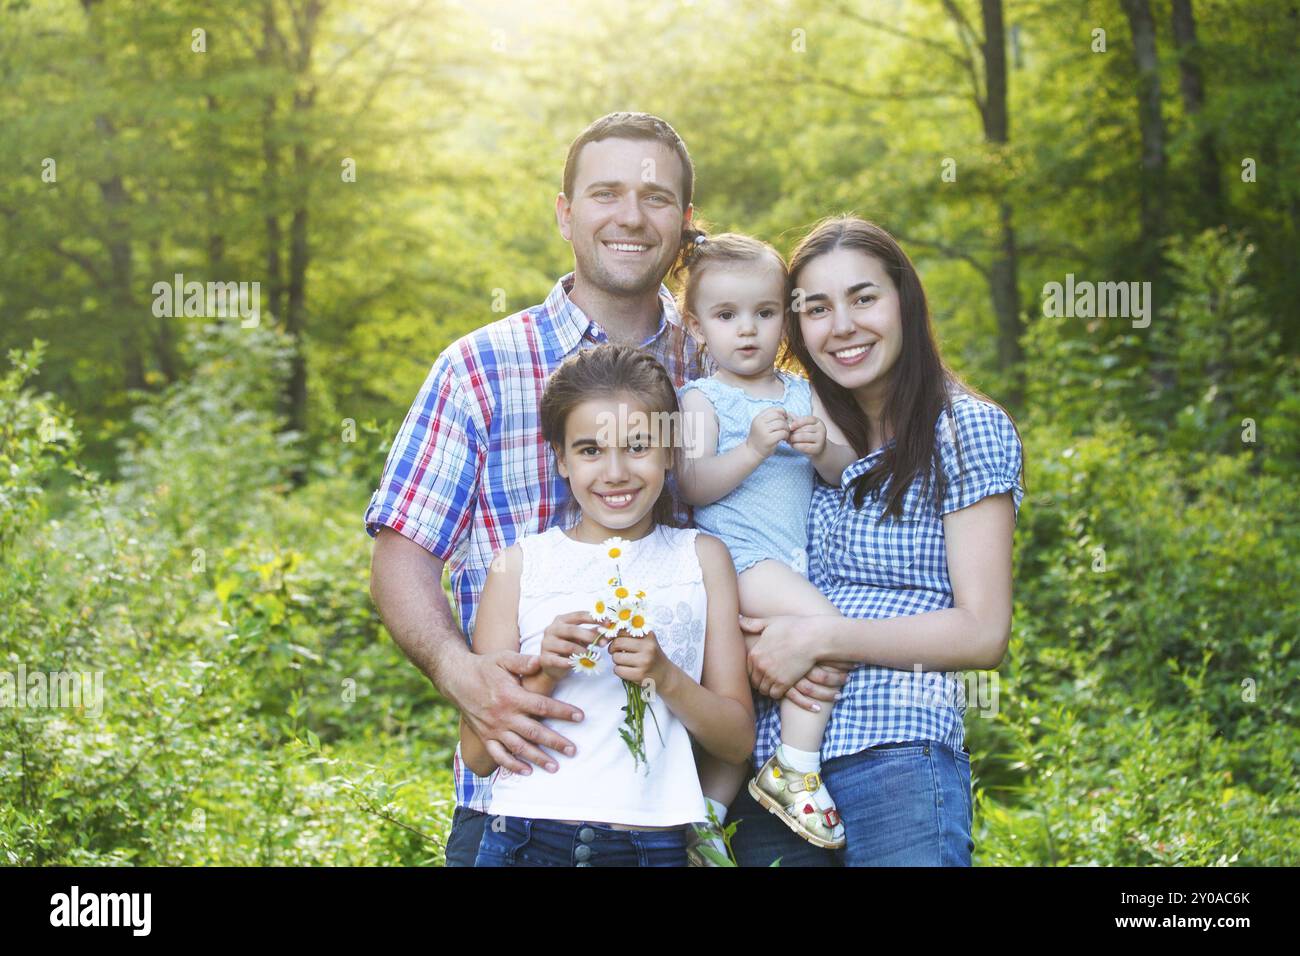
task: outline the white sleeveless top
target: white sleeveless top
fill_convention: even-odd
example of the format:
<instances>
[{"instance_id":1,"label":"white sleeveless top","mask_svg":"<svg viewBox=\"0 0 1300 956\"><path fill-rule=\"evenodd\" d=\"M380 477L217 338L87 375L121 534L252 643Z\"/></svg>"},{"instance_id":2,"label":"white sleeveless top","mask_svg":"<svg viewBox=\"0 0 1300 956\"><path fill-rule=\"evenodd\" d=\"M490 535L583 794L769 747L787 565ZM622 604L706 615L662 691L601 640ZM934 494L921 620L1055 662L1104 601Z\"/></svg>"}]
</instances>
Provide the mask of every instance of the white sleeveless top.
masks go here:
<instances>
[{"instance_id":1,"label":"white sleeveless top","mask_svg":"<svg viewBox=\"0 0 1300 956\"><path fill-rule=\"evenodd\" d=\"M706 816L689 731L657 696L646 705L645 752L649 762L638 765L620 735L626 701L623 681L615 675L606 645L596 675L568 674L556 686L551 696L581 708L585 716L579 723L548 719L543 722L573 742L576 755L553 754L559 768L554 775L536 767L530 775L516 775L502 768L493 780L489 813L496 815L611 823L633 826L672 826L703 820ZM644 538L628 542L627 552L617 563L624 584L634 591L645 590L649 624L666 655L692 679L699 681L702 668L708 605L695 545L697 530L659 526ZM559 614L592 609L597 599L608 593L615 566L603 545L574 541L557 526L519 540L523 558L518 619L521 654L539 654L544 631Z\"/></svg>"}]
</instances>

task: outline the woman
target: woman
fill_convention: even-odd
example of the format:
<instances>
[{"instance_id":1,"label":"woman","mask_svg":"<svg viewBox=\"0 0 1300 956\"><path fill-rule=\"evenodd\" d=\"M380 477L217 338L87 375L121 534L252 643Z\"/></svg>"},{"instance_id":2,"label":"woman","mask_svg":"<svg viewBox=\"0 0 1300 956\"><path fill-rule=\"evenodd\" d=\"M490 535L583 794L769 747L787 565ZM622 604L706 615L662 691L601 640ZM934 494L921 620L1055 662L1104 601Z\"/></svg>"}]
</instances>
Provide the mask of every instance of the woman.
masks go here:
<instances>
[{"instance_id":1,"label":"woman","mask_svg":"<svg viewBox=\"0 0 1300 956\"><path fill-rule=\"evenodd\" d=\"M1012 534L1021 497L1022 451L1017 429L1005 411L959 381L939 358L921 282L911 261L885 229L853 217L838 217L819 224L797 247L790 262L791 307L786 316L788 348L805 369L833 420L861 458L844 471L838 487L818 481L809 520L809 576L844 616L774 617L744 621L749 640L751 680L760 695L755 763L766 761L780 739L778 700L787 695L805 707L834 698L834 669L850 670L823 740L823 777L839 808L848 841L844 850L824 851L806 843L742 792L727 817L740 822L733 843L740 865L854 865L969 865L973 848L969 755L964 746L964 693L951 671L996 668L1004 656L1010 632Z\"/></svg>"}]
</instances>

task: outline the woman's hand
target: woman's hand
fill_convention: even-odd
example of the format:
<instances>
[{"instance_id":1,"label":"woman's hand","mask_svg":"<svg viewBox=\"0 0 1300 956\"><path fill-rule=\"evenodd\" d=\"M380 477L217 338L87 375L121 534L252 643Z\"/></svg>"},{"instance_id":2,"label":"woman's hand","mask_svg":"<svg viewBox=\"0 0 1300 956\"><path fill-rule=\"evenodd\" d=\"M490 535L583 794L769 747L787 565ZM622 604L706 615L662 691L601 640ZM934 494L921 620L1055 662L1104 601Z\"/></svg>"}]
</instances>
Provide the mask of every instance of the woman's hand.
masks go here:
<instances>
[{"instance_id":1,"label":"woman's hand","mask_svg":"<svg viewBox=\"0 0 1300 956\"><path fill-rule=\"evenodd\" d=\"M581 626L585 624L600 624L598 620L586 611L579 611L558 615L544 632L539 654L542 672L553 681L558 682L568 675L572 670L571 653L584 654L596 636L594 631Z\"/></svg>"},{"instance_id":2,"label":"woman's hand","mask_svg":"<svg viewBox=\"0 0 1300 956\"><path fill-rule=\"evenodd\" d=\"M748 668L752 685L761 693L774 699L780 699L814 668L817 663L813 626L818 618L786 616L774 616L767 618L741 618L742 630L759 636L749 645Z\"/></svg>"},{"instance_id":3,"label":"woman's hand","mask_svg":"<svg viewBox=\"0 0 1300 956\"><path fill-rule=\"evenodd\" d=\"M614 639L607 647L614 664L614 674L623 679L650 689L665 686L673 665L663 652L653 631L649 631L642 637L622 635Z\"/></svg>"},{"instance_id":4,"label":"woman's hand","mask_svg":"<svg viewBox=\"0 0 1300 956\"><path fill-rule=\"evenodd\" d=\"M786 692L785 699L810 712L818 712L827 704L833 704L840 697L840 689L846 684L852 669L850 665L825 662L816 665L800 680Z\"/></svg>"}]
</instances>

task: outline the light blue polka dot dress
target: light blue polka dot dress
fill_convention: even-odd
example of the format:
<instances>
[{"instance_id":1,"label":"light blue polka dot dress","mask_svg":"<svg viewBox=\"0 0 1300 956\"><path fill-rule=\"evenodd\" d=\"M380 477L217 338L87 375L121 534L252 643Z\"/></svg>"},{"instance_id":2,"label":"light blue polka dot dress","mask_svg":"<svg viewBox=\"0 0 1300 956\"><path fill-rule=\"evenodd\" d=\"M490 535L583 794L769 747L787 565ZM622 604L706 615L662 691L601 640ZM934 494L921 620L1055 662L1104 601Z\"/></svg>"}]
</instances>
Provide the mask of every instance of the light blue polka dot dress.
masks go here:
<instances>
[{"instance_id":1,"label":"light blue polka dot dress","mask_svg":"<svg viewBox=\"0 0 1300 956\"><path fill-rule=\"evenodd\" d=\"M775 559L806 575L807 520L814 484L814 466L810 458L783 441L736 489L714 503L694 508L697 527L721 539L730 551L738 574L765 559ZM752 397L741 389L711 377L689 382L679 390L679 397L692 389L699 389L712 402L719 424L717 455L726 453L747 439L754 417L771 407L782 406L791 417L812 415L811 386L806 379L778 369L777 374L785 386L782 399Z\"/></svg>"}]
</instances>

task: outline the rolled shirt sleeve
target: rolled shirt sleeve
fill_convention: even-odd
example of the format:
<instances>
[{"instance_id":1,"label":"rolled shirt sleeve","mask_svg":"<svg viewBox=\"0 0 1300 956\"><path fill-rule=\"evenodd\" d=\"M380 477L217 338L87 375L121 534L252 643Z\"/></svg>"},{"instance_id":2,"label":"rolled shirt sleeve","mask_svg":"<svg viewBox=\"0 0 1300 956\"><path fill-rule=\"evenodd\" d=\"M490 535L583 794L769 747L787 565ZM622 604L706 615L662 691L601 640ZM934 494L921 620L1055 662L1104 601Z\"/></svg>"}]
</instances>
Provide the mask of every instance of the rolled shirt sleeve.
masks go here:
<instances>
[{"instance_id":1,"label":"rolled shirt sleeve","mask_svg":"<svg viewBox=\"0 0 1300 956\"><path fill-rule=\"evenodd\" d=\"M475 407L466 394L457 371L453 347L442 353L428 374L391 447L379 486L370 500L365 517L367 531L373 538L381 527L388 526L446 561L465 539L473 517L479 484L482 449L480 426Z\"/></svg>"},{"instance_id":2,"label":"rolled shirt sleeve","mask_svg":"<svg viewBox=\"0 0 1300 956\"><path fill-rule=\"evenodd\" d=\"M1022 444L1012 420L1002 408L968 396L954 399L951 418L948 412L941 413L937 426L941 461L947 485L939 513L945 514L965 508L990 495L1011 492L1016 516L1024 494L1022 479Z\"/></svg>"}]
</instances>

